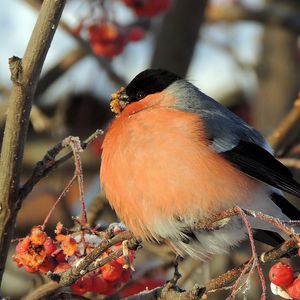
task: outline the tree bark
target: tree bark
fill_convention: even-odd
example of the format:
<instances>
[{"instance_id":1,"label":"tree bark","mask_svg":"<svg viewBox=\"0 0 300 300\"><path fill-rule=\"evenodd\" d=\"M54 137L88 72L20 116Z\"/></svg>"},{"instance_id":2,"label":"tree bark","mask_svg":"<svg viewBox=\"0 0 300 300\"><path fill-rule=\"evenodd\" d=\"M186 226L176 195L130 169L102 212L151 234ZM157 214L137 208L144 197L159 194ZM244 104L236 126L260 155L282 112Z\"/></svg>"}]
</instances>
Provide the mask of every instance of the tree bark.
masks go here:
<instances>
[{"instance_id":1,"label":"tree bark","mask_svg":"<svg viewBox=\"0 0 300 300\"><path fill-rule=\"evenodd\" d=\"M206 0L191 0L185 1L179 0L175 0L172 7L165 17L159 33L158 34L156 40L156 45L151 64L153 68L158 68L167 69L174 72L180 76L185 77L192 58L195 46L198 40L200 27L204 19L204 15L207 2Z\"/></svg>"},{"instance_id":2,"label":"tree bark","mask_svg":"<svg viewBox=\"0 0 300 300\"><path fill-rule=\"evenodd\" d=\"M15 57L10 58L9 63L13 85L9 101L9 106L2 145L0 165L0 188L1 192L0 201L0 282L1 283L8 251L14 230L17 213L20 207L18 200L19 186L24 147L29 123L29 117L33 99L37 84L44 61L60 19L66 0L45 0L42 6L35 26L30 39L23 59Z\"/></svg>"},{"instance_id":3,"label":"tree bark","mask_svg":"<svg viewBox=\"0 0 300 300\"><path fill-rule=\"evenodd\" d=\"M255 126L265 134L270 134L291 108L294 101L297 97L298 89L300 86L299 73L300 75L300 65L297 51L297 34L286 28L279 27L266 24L264 34L262 56L257 71L259 83L259 90L254 105L254 110ZM271 8L274 2L267 2L267 8Z\"/></svg>"}]
</instances>

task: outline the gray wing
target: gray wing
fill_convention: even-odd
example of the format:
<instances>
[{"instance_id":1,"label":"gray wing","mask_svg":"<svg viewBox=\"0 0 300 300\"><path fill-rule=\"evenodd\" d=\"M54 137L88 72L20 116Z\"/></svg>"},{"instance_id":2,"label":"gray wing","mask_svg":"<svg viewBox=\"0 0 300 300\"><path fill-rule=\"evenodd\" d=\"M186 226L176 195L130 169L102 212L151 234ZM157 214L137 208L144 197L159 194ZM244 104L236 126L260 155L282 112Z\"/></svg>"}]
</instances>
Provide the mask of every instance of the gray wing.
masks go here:
<instances>
[{"instance_id":1,"label":"gray wing","mask_svg":"<svg viewBox=\"0 0 300 300\"><path fill-rule=\"evenodd\" d=\"M270 152L272 152L271 148L266 142L260 133L246 123L225 107L200 91L195 86L184 80L183 80L175 84L178 85L175 90L179 91L180 95L177 94L177 98L181 101L177 103L177 107L182 110L199 114L205 126L207 137L211 140L212 144L211 145L216 152L224 152L230 150L236 146L237 146L240 140L256 144Z\"/></svg>"},{"instance_id":2,"label":"gray wing","mask_svg":"<svg viewBox=\"0 0 300 300\"><path fill-rule=\"evenodd\" d=\"M176 105L181 110L199 114L206 130L207 137L211 142L211 147L226 159L239 170L256 179L294 195L300 198L300 184L294 180L292 173L272 155L272 150L261 135L253 128L247 124L241 119L217 102L204 94L192 85L186 82L187 86L181 90L190 91L176 98L181 100Z\"/></svg>"}]
</instances>

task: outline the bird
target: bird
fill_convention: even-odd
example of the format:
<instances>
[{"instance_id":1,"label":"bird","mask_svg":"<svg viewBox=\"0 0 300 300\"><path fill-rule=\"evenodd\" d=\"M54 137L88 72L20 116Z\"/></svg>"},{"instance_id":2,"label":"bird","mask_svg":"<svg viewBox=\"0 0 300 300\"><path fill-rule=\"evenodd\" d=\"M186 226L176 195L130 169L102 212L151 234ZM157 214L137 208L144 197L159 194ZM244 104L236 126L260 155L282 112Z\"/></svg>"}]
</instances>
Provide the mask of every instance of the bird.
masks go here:
<instances>
[{"instance_id":1,"label":"bird","mask_svg":"<svg viewBox=\"0 0 300 300\"><path fill-rule=\"evenodd\" d=\"M103 141L100 174L101 185L110 204L118 216L134 235L142 239L159 243L166 242L180 256L188 255L201 260L206 260L216 254L224 254L247 238L247 231L241 216L235 216L216 230L195 229L195 223L208 221L211 216L236 206L261 212L283 220L300 219L300 212L284 197L282 190L300 198L300 185L286 167L274 157L272 149L260 133L221 104L202 92L194 85L185 79L169 71L160 69L146 69L138 74L126 87L122 87L112 95L110 106L115 116L108 128ZM275 227L252 217L250 223L256 238L271 245L276 245L284 240Z\"/></svg>"}]
</instances>

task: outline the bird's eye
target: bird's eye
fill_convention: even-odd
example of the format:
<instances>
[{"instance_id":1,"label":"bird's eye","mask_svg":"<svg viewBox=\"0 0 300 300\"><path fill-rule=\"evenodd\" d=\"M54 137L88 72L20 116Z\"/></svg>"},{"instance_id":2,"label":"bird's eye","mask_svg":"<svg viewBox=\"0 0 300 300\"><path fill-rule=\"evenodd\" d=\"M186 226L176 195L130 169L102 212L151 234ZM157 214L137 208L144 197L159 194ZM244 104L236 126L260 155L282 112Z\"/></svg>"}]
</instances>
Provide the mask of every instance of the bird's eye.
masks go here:
<instances>
[{"instance_id":1,"label":"bird's eye","mask_svg":"<svg viewBox=\"0 0 300 300\"><path fill-rule=\"evenodd\" d=\"M142 91L138 91L136 95L137 100L139 100L145 97L145 93Z\"/></svg>"}]
</instances>

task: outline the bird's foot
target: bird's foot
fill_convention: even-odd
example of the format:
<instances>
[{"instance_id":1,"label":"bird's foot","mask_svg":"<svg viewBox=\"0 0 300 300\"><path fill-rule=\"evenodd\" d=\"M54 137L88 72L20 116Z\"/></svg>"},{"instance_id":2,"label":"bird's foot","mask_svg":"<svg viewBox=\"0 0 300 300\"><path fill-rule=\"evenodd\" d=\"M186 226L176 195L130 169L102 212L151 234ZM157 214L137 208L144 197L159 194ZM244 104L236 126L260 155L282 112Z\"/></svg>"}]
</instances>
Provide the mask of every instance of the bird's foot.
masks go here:
<instances>
[{"instance_id":1,"label":"bird's foot","mask_svg":"<svg viewBox=\"0 0 300 300\"><path fill-rule=\"evenodd\" d=\"M123 266L124 269L129 269L129 267L132 271L136 271L135 270L130 260L129 253L128 244L128 240L126 240L122 242L122 244L123 256L125 260L125 264Z\"/></svg>"},{"instance_id":2,"label":"bird's foot","mask_svg":"<svg viewBox=\"0 0 300 300\"><path fill-rule=\"evenodd\" d=\"M174 273L172 278L169 282L172 286L176 286L179 279L181 278L181 273L180 275L178 267L179 265L180 260L181 262L182 257L178 255L176 255L174 262Z\"/></svg>"}]
</instances>

